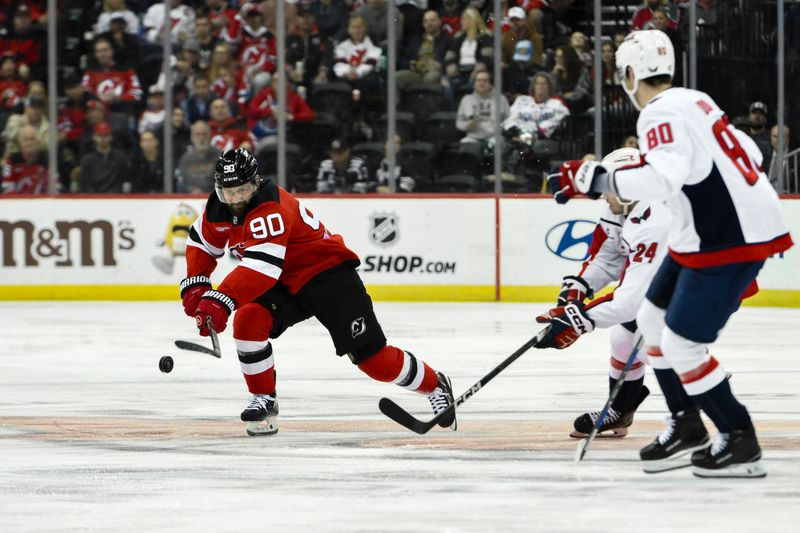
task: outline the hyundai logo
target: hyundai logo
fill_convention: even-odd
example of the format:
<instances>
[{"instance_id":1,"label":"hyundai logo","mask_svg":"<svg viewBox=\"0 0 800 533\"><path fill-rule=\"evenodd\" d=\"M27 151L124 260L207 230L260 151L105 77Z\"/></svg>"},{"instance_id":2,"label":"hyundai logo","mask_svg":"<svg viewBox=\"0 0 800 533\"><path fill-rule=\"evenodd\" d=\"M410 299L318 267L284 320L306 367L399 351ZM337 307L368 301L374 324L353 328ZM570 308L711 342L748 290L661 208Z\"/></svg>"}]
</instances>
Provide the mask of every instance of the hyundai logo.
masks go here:
<instances>
[{"instance_id":1,"label":"hyundai logo","mask_svg":"<svg viewBox=\"0 0 800 533\"><path fill-rule=\"evenodd\" d=\"M580 262L586 260L589 255L589 250L596 222L585 220L570 220L558 224L550 229L546 234L545 241L547 248L554 254L559 257L567 260Z\"/></svg>"}]
</instances>

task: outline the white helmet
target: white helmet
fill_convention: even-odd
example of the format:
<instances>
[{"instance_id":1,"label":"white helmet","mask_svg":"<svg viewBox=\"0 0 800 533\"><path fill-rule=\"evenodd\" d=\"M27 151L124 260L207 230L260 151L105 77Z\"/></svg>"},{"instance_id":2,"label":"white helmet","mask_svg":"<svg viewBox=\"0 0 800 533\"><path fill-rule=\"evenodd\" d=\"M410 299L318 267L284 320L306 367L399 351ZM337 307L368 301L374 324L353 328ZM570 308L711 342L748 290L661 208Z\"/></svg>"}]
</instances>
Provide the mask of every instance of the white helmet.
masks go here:
<instances>
[{"instance_id":1,"label":"white helmet","mask_svg":"<svg viewBox=\"0 0 800 533\"><path fill-rule=\"evenodd\" d=\"M613 174L618 168L639 164L641 160L641 154L638 149L630 147L625 147L616 150L610 153L603 158L601 164L609 174ZM623 199L609 192L604 194L614 196L622 209L622 214L627 215L630 209L635 202Z\"/></svg>"},{"instance_id":2,"label":"white helmet","mask_svg":"<svg viewBox=\"0 0 800 533\"><path fill-rule=\"evenodd\" d=\"M671 42L667 35L659 30L644 30L631 32L620 45L615 54L616 65L621 78L623 87L637 110L641 108L634 96L640 81L644 79L662 75L674 76L675 65L674 50ZM626 71L629 66L632 70L634 78L633 83L633 89L629 90L626 84Z\"/></svg>"}]
</instances>

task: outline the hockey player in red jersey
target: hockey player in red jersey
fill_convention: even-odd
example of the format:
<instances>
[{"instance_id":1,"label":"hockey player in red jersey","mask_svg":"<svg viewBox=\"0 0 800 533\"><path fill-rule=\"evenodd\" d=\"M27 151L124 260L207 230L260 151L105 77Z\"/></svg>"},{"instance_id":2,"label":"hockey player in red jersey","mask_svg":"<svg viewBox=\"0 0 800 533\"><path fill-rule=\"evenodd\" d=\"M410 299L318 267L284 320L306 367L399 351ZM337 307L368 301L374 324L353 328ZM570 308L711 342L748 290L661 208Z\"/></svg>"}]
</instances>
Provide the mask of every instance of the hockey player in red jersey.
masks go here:
<instances>
[{"instance_id":1,"label":"hockey player in red jersey","mask_svg":"<svg viewBox=\"0 0 800 533\"><path fill-rule=\"evenodd\" d=\"M769 257L793 246L776 193L762 170L762 156L753 140L730 125L725 114L706 93L672 86L675 62L670 38L658 30L631 32L616 51L616 62L624 89L640 113L636 126L643 157L638 164L609 171L596 162L569 161L562 165L557 199L566 199L580 192L594 198L607 191L625 198L665 202L675 216L669 239L669 253L653 280L636 318L644 337L644 344L671 413L667 429L639 453L645 472L658 472L691 465L694 474L701 477L765 477L754 426L746 408L733 395L723 367L708 350ZM712 445L695 405L700 407L719 430Z\"/></svg>"},{"instance_id":2,"label":"hockey player in red jersey","mask_svg":"<svg viewBox=\"0 0 800 533\"><path fill-rule=\"evenodd\" d=\"M210 334L206 325L209 318L217 332L223 331L233 312L233 334L242 371L252 399L241 415L251 436L277 433L277 403L273 350L270 340L279 336L289 327L312 316L316 317L330 333L338 355L346 354L359 369L375 380L394 383L413 391L426 394L436 415L453 403L450 379L410 353L388 344L372 308L372 302L355 269L360 263L358 256L348 248L340 235L332 234L300 201L270 180L260 178L256 159L243 148L224 152L217 162L214 174L215 192L211 193L204 211L190 231L186 254L188 275L181 283L181 295L186 315L195 317L201 336ZM209 277L227 248L240 262L214 291ZM456 426L454 415L442 423L443 427Z\"/></svg>"}]
</instances>

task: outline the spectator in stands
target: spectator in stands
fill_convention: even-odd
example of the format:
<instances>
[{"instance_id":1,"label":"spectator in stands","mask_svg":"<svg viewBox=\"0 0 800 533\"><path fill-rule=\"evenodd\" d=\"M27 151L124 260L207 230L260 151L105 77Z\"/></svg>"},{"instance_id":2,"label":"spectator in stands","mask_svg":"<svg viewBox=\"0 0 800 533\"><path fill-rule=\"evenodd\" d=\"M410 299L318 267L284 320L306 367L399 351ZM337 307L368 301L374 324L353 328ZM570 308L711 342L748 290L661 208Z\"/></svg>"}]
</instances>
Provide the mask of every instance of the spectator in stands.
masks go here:
<instances>
[{"instance_id":1,"label":"spectator in stands","mask_svg":"<svg viewBox=\"0 0 800 533\"><path fill-rule=\"evenodd\" d=\"M36 129L31 126L27 125L19 129L15 141L19 148L17 152L11 154L4 162L2 168L2 179L0 185L0 194L41 194L47 192L48 186L48 164L47 155L40 142Z\"/></svg>"},{"instance_id":2,"label":"spectator in stands","mask_svg":"<svg viewBox=\"0 0 800 533\"><path fill-rule=\"evenodd\" d=\"M139 35L140 23L138 16L126 6L125 0L103 0L103 11L99 16L94 28L95 34L101 34L110 30L112 20L120 16L126 23L125 31L133 35Z\"/></svg>"},{"instance_id":3,"label":"spectator in stands","mask_svg":"<svg viewBox=\"0 0 800 533\"><path fill-rule=\"evenodd\" d=\"M13 153L19 151L19 147L17 143L18 134L22 127L26 126L30 126L34 128L40 141L42 149L46 149L48 144L50 125L46 115L45 102L42 98L34 96L26 100L23 113L11 115L6 123L2 136L6 143L3 157L7 158Z\"/></svg>"},{"instance_id":4,"label":"spectator in stands","mask_svg":"<svg viewBox=\"0 0 800 533\"><path fill-rule=\"evenodd\" d=\"M117 13L113 15L110 21L108 30L96 36L105 39L110 43L113 49L113 56L115 61L120 67L131 68L135 68L139 55L139 37L127 31L127 19L122 15Z\"/></svg>"},{"instance_id":5,"label":"spectator in stands","mask_svg":"<svg viewBox=\"0 0 800 533\"><path fill-rule=\"evenodd\" d=\"M589 107L592 89L588 71L574 48L568 45L562 45L557 48L555 54L555 63L552 73L553 78L557 85L557 92L567 104L573 113L580 113Z\"/></svg>"},{"instance_id":6,"label":"spectator in stands","mask_svg":"<svg viewBox=\"0 0 800 533\"><path fill-rule=\"evenodd\" d=\"M172 112L172 153L173 161L177 161L190 144L190 129L186 122L185 113L181 107L173 107ZM156 132L163 145L163 129Z\"/></svg>"},{"instance_id":7,"label":"spectator in stands","mask_svg":"<svg viewBox=\"0 0 800 533\"><path fill-rule=\"evenodd\" d=\"M387 29L386 0L367 0L365 5L357 9L353 12L353 16L361 17L366 23L369 38L377 47L384 48L387 46ZM403 36L403 31L404 15L396 8L395 15L396 40L398 44ZM345 38L345 31L340 31L338 35L340 39Z\"/></svg>"},{"instance_id":8,"label":"spectator in stands","mask_svg":"<svg viewBox=\"0 0 800 533\"><path fill-rule=\"evenodd\" d=\"M376 171L375 180L377 184L376 188L376 192L381 193L391 193L391 188L390 180L392 175L394 176L396 192L403 192L408 193L413 192L416 183L414 179L409 175L404 153L402 150L402 140L400 134L395 134L395 162L394 171L390 172L388 157L389 145L388 139L384 144L385 156L381 161Z\"/></svg>"},{"instance_id":9,"label":"spectator in stands","mask_svg":"<svg viewBox=\"0 0 800 533\"><path fill-rule=\"evenodd\" d=\"M194 78L200 73L206 70L200 66L201 57L199 51L199 44L193 37L184 42L173 65L172 74L172 85L173 97L176 102L182 102L192 87ZM161 83L164 78L163 73L159 76L157 83Z\"/></svg>"},{"instance_id":10,"label":"spectator in stands","mask_svg":"<svg viewBox=\"0 0 800 533\"><path fill-rule=\"evenodd\" d=\"M554 96L554 84L546 73L541 72L534 75L531 84L530 95L519 95L509 109L509 116L503 121L503 129L506 135L515 142L530 146L538 139L549 139L559 127L563 119L571 113L561 98Z\"/></svg>"},{"instance_id":11,"label":"spectator in stands","mask_svg":"<svg viewBox=\"0 0 800 533\"><path fill-rule=\"evenodd\" d=\"M442 0L442 4L438 11L441 21L441 31L453 37L461 31L461 27L460 22L462 9L461 0Z\"/></svg>"},{"instance_id":12,"label":"spectator in stands","mask_svg":"<svg viewBox=\"0 0 800 533\"><path fill-rule=\"evenodd\" d=\"M651 20L654 12L661 8L667 9L670 18L669 27L676 30L678 26L678 12L676 6L672 4L669 0L645 0L644 5L635 11L631 23L631 31L653 29L653 25Z\"/></svg>"},{"instance_id":13,"label":"spectator in stands","mask_svg":"<svg viewBox=\"0 0 800 533\"><path fill-rule=\"evenodd\" d=\"M211 144L220 152L244 147L252 150L256 143L255 139L251 133L243 131L242 124L231 116L230 108L224 99L218 98L212 101L210 114L211 118L208 123L211 128L212 139Z\"/></svg>"},{"instance_id":14,"label":"spectator in stands","mask_svg":"<svg viewBox=\"0 0 800 533\"><path fill-rule=\"evenodd\" d=\"M453 38L441 32L441 21L436 11L430 10L425 12L422 19L423 29L422 33L412 36L406 46L403 47L403 54L396 74L397 88L403 90L415 83L439 83L442 77L443 69L447 54L455 44Z\"/></svg>"},{"instance_id":15,"label":"spectator in stands","mask_svg":"<svg viewBox=\"0 0 800 533\"><path fill-rule=\"evenodd\" d=\"M19 4L14 11L10 31L6 34L0 36L0 53L10 55L15 58L19 75L24 79L37 78L44 78L46 66L44 62L45 54L46 35L42 29L36 25L32 24L31 11L27 4Z\"/></svg>"},{"instance_id":16,"label":"spectator in stands","mask_svg":"<svg viewBox=\"0 0 800 533\"><path fill-rule=\"evenodd\" d=\"M0 61L0 113L7 112L11 112L18 104L24 100L28 85L18 74L16 63L12 56L4 55Z\"/></svg>"},{"instance_id":17,"label":"spectator in stands","mask_svg":"<svg viewBox=\"0 0 800 533\"><path fill-rule=\"evenodd\" d=\"M247 95L247 85L244 78L244 73L238 66L233 56L233 52L230 45L224 42L219 42L214 49L208 75L211 85L212 94L216 97L222 98L230 104L237 103L244 103Z\"/></svg>"},{"instance_id":18,"label":"spectator in stands","mask_svg":"<svg viewBox=\"0 0 800 533\"><path fill-rule=\"evenodd\" d=\"M634 148L638 149L638 138L635 134L626 136L621 145L620 148Z\"/></svg>"},{"instance_id":19,"label":"spectator in stands","mask_svg":"<svg viewBox=\"0 0 800 533\"><path fill-rule=\"evenodd\" d=\"M204 70L210 66L212 53L219 40L212 30L212 24L208 14L202 13L197 16L195 23L195 34L183 44L185 49L191 42L193 47L197 44L197 52L199 55L198 65L199 69Z\"/></svg>"},{"instance_id":20,"label":"spectator in stands","mask_svg":"<svg viewBox=\"0 0 800 533\"><path fill-rule=\"evenodd\" d=\"M525 11L520 7L513 7L508 10L509 30L502 35L501 46L502 54L501 58L504 66L511 65L514 61L513 57L516 52L516 44L521 41L529 41L532 45L532 52L528 64L522 65L523 69L527 71L532 69L535 65L540 67L544 65L543 53L544 51L544 44L542 36L539 32L534 24L529 23Z\"/></svg>"},{"instance_id":21,"label":"spectator in stands","mask_svg":"<svg viewBox=\"0 0 800 533\"><path fill-rule=\"evenodd\" d=\"M590 46L588 37L583 32L573 32L570 37L570 46L577 51L579 57L587 70L591 69L593 65L593 54Z\"/></svg>"},{"instance_id":22,"label":"spectator in stands","mask_svg":"<svg viewBox=\"0 0 800 533\"><path fill-rule=\"evenodd\" d=\"M249 103L245 112L245 116L247 120L247 128L257 139L257 149L269 144L276 142L278 109L278 96L275 88L280 81L280 76L276 74L268 81L259 81L259 85L263 84L262 88L255 94ZM293 90L288 82L284 82L286 94L286 118L288 126L296 122L309 122L314 120L315 114L306 101ZM268 77L269 73L260 73L255 78Z\"/></svg>"},{"instance_id":23,"label":"spectator in stands","mask_svg":"<svg viewBox=\"0 0 800 533\"><path fill-rule=\"evenodd\" d=\"M787 183L787 165L785 159L782 165L779 165L777 161L778 153L779 127L780 126L776 125L771 128L770 134L771 140L771 155L769 160L764 160L769 163L766 169L770 182L778 193L797 193L797 182L793 183ZM784 156L790 151L790 128L784 125L783 132L784 136L783 140Z\"/></svg>"},{"instance_id":24,"label":"spectator in stands","mask_svg":"<svg viewBox=\"0 0 800 533\"><path fill-rule=\"evenodd\" d=\"M163 125L165 118L165 98L163 85L156 84L149 87L146 103L146 109L142 114L138 122L138 133L141 134L146 131L157 131L163 129Z\"/></svg>"},{"instance_id":25,"label":"spectator in stands","mask_svg":"<svg viewBox=\"0 0 800 533\"><path fill-rule=\"evenodd\" d=\"M139 193L155 193L164 191L163 157L159 139L153 131L146 131L140 134L139 149L131 162L130 179L132 186L132 192Z\"/></svg>"},{"instance_id":26,"label":"spectator in stands","mask_svg":"<svg viewBox=\"0 0 800 533\"><path fill-rule=\"evenodd\" d=\"M196 14L196 32L197 32L197 24L202 15L211 25L210 30L214 36L218 36L221 31L234 24L237 16L237 10L229 6L227 0L205 0L205 10L199 10ZM196 37L200 39L199 35L196 33Z\"/></svg>"},{"instance_id":27,"label":"spectator in stands","mask_svg":"<svg viewBox=\"0 0 800 533\"><path fill-rule=\"evenodd\" d=\"M461 143L480 143L484 153L493 145L495 125L497 121L503 122L509 114L509 105L505 96L501 94L501 104L500 113L496 111L490 73L486 71L480 71L474 76L473 92L464 96L459 103L456 121L456 128L466 133L465 137L461 139Z\"/></svg>"},{"instance_id":28,"label":"spectator in stands","mask_svg":"<svg viewBox=\"0 0 800 533\"><path fill-rule=\"evenodd\" d=\"M349 38L337 44L334 50L334 72L336 77L353 85L354 89L362 92L375 86L376 82L372 76L381 57L382 53L381 49L373 44L367 33L368 29L367 23L364 18L354 15L349 19L348 28ZM353 98L357 100L357 96L355 93Z\"/></svg>"},{"instance_id":29,"label":"spectator in stands","mask_svg":"<svg viewBox=\"0 0 800 533\"><path fill-rule=\"evenodd\" d=\"M461 18L461 33L456 36L456 41L453 50L446 67L446 72L451 87L457 88L467 84L471 84L472 77L478 71L491 69L492 60L492 37L484 21L477 10L471 6L463 11Z\"/></svg>"},{"instance_id":30,"label":"spectator in stands","mask_svg":"<svg viewBox=\"0 0 800 533\"><path fill-rule=\"evenodd\" d=\"M63 180L67 179L72 169L79 164L80 141L84 134L86 119L86 106L90 97L84 90L79 77L73 75L65 78L64 83L64 89L65 99L59 104L57 121L59 174ZM69 184L64 182L64 187L68 189Z\"/></svg>"},{"instance_id":31,"label":"spectator in stands","mask_svg":"<svg viewBox=\"0 0 800 533\"><path fill-rule=\"evenodd\" d=\"M315 83L323 82L327 80L331 65L332 46L329 40L324 38L317 30L313 11L306 7L301 7L298 12L298 32L287 37L287 71L290 81L308 88Z\"/></svg>"},{"instance_id":32,"label":"spectator in stands","mask_svg":"<svg viewBox=\"0 0 800 533\"><path fill-rule=\"evenodd\" d=\"M84 133L82 137L79 141L79 154L85 155L94 149L94 126L105 121L110 124L113 132L112 139L112 146L125 153L130 153L135 149L136 141L130 129L129 124L130 121L127 115L119 113L109 114L107 108L103 102L92 97L88 101L86 105L86 121L84 127Z\"/></svg>"},{"instance_id":33,"label":"spectator in stands","mask_svg":"<svg viewBox=\"0 0 800 533\"><path fill-rule=\"evenodd\" d=\"M620 44L623 42L627 35L627 33L625 32L617 31L613 33L612 40L615 50L619 48Z\"/></svg>"},{"instance_id":34,"label":"spectator in stands","mask_svg":"<svg viewBox=\"0 0 800 533\"><path fill-rule=\"evenodd\" d=\"M82 83L86 91L102 101L113 111L123 112L133 115L135 111L137 103L141 100L142 92L138 77L133 70L118 66L115 62L111 43L106 39L95 39L94 46L94 56L96 64L85 71Z\"/></svg>"},{"instance_id":35,"label":"spectator in stands","mask_svg":"<svg viewBox=\"0 0 800 533\"><path fill-rule=\"evenodd\" d=\"M763 155L763 161L770 161L771 157L772 148L770 132L768 128L767 107L763 102L757 101L750 104L748 117L749 127L749 135L755 141Z\"/></svg>"},{"instance_id":36,"label":"spectator in stands","mask_svg":"<svg viewBox=\"0 0 800 533\"><path fill-rule=\"evenodd\" d=\"M529 90L531 76L538 70L533 60L534 50L534 46L532 42L527 40L516 41L514 53L509 64L502 70L503 82L502 86L505 93L509 95L527 94Z\"/></svg>"},{"instance_id":37,"label":"spectator in stands","mask_svg":"<svg viewBox=\"0 0 800 533\"><path fill-rule=\"evenodd\" d=\"M234 26L229 26L228 30L222 32L221 37L233 47L238 47L237 62L244 71L254 73L262 71L275 72L277 62L275 37L265 24L263 12L254 4L245 4L241 9L242 23Z\"/></svg>"},{"instance_id":38,"label":"spectator in stands","mask_svg":"<svg viewBox=\"0 0 800 533\"><path fill-rule=\"evenodd\" d=\"M319 32L323 39L342 40L337 38L341 29L347 27L349 16L349 10L345 0L316 0L310 4L310 9L313 14L316 21Z\"/></svg>"},{"instance_id":39,"label":"spectator in stands","mask_svg":"<svg viewBox=\"0 0 800 533\"><path fill-rule=\"evenodd\" d=\"M169 19L171 23L171 41L176 45L185 40L194 34L195 12L191 7L182 4L182 0L168 0L164 2L155 3L149 7L143 19L144 36L147 41L157 44L161 43L161 34L165 18L165 4L169 4L170 8L169 15Z\"/></svg>"},{"instance_id":40,"label":"spectator in stands","mask_svg":"<svg viewBox=\"0 0 800 533\"><path fill-rule=\"evenodd\" d=\"M107 122L101 122L93 127L94 148L91 152L81 158L81 163L77 174L71 188L72 192L95 193L115 193L128 192L132 190L129 158L121 151L112 147L112 128Z\"/></svg>"},{"instance_id":41,"label":"spectator in stands","mask_svg":"<svg viewBox=\"0 0 800 533\"><path fill-rule=\"evenodd\" d=\"M209 79L203 75L198 75L193 79L191 95L181 102L181 106L184 111L187 125L190 125L199 120L208 120L210 117L210 106L213 99Z\"/></svg>"},{"instance_id":42,"label":"spectator in stands","mask_svg":"<svg viewBox=\"0 0 800 533\"><path fill-rule=\"evenodd\" d=\"M601 46L601 50L603 75L603 84L616 86L621 85L621 80L617 71L615 57L616 48L611 41L604 41Z\"/></svg>"},{"instance_id":43,"label":"spectator in stands","mask_svg":"<svg viewBox=\"0 0 800 533\"><path fill-rule=\"evenodd\" d=\"M211 131L209 125L204 121L200 120L191 124L191 144L180 158L178 165L177 180L177 192L202 193L207 193L211 191L213 170L220 152L213 148L210 143L211 137Z\"/></svg>"},{"instance_id":44,"label":"spectator in stands","mask_svg":"<svg viewBox=\"0 0 800 533\"><path fill-rule=\"evenodd\" d=\"M374 189L375 182L370 179L369 172L364 160L358 157L352 156L350 145L344 138L332 140L329 150L330 158L321 162L318 173L316 191L322 193L346 193L350 192L361 193L366 193Z\"/></svg>"}]
</instances>

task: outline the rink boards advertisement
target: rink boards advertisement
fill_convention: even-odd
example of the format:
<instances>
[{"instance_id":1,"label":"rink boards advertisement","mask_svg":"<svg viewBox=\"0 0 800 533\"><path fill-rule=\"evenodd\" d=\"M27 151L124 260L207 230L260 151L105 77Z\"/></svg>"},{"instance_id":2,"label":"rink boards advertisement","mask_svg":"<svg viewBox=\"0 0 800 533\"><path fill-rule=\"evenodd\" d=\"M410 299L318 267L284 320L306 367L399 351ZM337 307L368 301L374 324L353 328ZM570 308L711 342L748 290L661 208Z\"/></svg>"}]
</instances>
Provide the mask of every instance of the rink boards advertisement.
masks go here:
<instances>
[{"instance_id":1,"label":"rink boards advertisement","mask_svg":"<svg viewBox=\"0 0 800 533\"><path fill-rule=\"evenodd\" d=\"M566 205L557 205L548 197L528 195L519 196L459 195L345 196L301 197L303 203L332 233L339 233L362 260L359 273L375 299L463 301L548 301L554 298L563 276L577 273L588 252L594 226L605 204L577 199ZM58 198L7 198L0 200L0 299L123 299L132 300L177 299L177 284L185 275L185 250L188 228L202 211L206 198L171 195L167 197L133 196ZM750 303L800 307L800 254L795 246L782 256L770 258L759 276L760 294ZM782 203L795 242L800 234L800 200L784 199ZM213 279L216 284L238 264L228 255L220 260Z\"/></svg>"}]
</instances>

